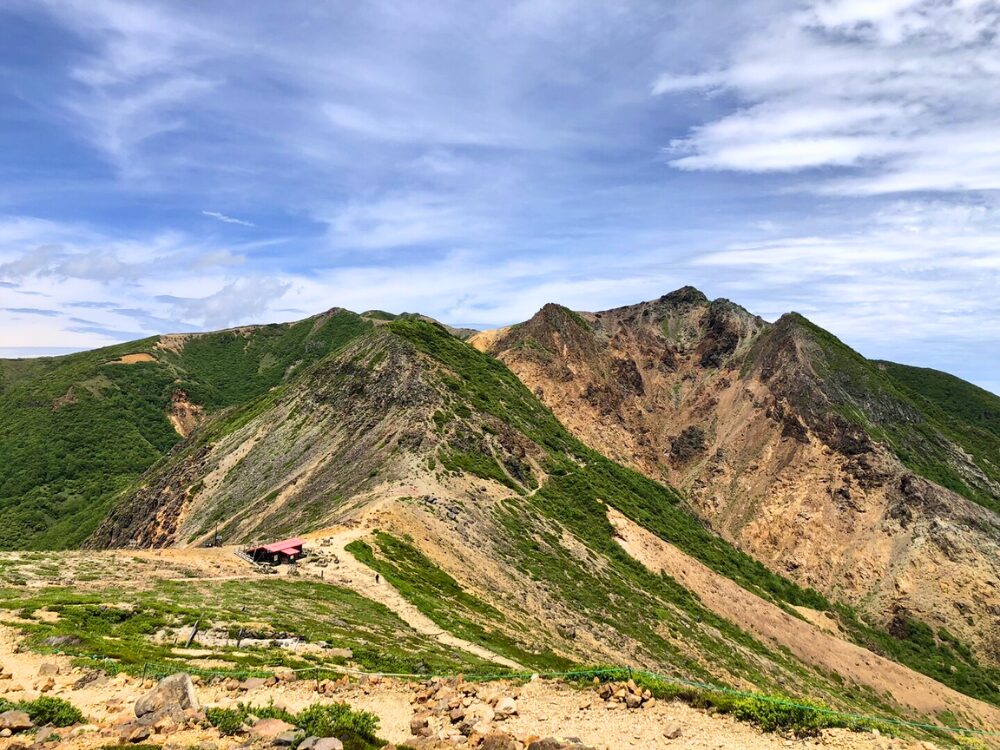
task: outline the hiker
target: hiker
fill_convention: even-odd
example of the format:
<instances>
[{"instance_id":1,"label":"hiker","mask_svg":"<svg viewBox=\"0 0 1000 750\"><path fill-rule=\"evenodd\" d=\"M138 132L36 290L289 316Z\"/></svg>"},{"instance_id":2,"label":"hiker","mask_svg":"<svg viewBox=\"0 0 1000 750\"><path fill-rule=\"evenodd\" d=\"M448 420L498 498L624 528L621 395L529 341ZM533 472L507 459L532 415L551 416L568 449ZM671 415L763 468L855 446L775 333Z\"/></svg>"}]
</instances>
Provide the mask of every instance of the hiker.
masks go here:
<instances>
[{"instance_id":1,"label":"hiker","mask_svg":"<svg viewBox=\"0 0 1000 750\"><path fill-rule=\"evenodd\" d=\"M377 585L380 581L380 575L381 574L377 573L375 575L375 581Z\"/></svg>"}]
</instances>

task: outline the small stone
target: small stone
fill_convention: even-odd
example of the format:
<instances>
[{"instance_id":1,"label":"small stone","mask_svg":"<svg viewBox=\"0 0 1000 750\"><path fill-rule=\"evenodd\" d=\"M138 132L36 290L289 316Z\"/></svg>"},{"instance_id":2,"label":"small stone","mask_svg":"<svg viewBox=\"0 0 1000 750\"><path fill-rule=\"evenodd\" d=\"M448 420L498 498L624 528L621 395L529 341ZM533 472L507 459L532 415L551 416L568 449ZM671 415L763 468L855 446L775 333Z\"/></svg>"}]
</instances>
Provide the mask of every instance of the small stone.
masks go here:
<instances>
[{"instance_id":1,"label":"small stone","mask_svg":"<svg viewBox=\"0 0 1000 750\"><path fill-rule=\"evenodd\" d=\"M152 731L150 727L134 723L130 723L122 726L121 738L123 742L134 743L140 743L151 737Z\"/></svg>"},{"instance_id":2,"label":"small stone","mask_svg":"<svg viewBox=\"0 0 1000 750\"><path fill-rule=\"evenodd\" d=\"M273 746L284 747L292 746L300 736L299 732L295 730L289 730L280 733L273 737L272 742Z\"/></svg>"},{"instance_id":3,"label":"small stone","mask_svg":"<svg viewBox=\"0 0 1000 750\"><path fill-rule=\"evenodd\" d=\"M54 742L59 740L60 738L55 727L47 726L38 730L35 736L35 742L38 743Z\"/></svg>"},{"instance_id":4,"label":"small stone","mask_svg":"<svg viewBox=\"0 0 1000 750\"><path fill-rule=\"evenodd\" d=\"M44 663L40 665L38 672L38 676L43 676L48 677L58 675L60 671L58 665L53 663Z\"/></svg>"},{"instance_id":5,"label":"small stone","mask_svg":"<svg viewBox=\"0 0 1000 750\"><path fill-rule=\"evenodd\" d=\"M682 736L683 732L680 726L673 724L668 724L663 731L663 736L670 740L676 739Z\"/></svg>"}]
</instances>

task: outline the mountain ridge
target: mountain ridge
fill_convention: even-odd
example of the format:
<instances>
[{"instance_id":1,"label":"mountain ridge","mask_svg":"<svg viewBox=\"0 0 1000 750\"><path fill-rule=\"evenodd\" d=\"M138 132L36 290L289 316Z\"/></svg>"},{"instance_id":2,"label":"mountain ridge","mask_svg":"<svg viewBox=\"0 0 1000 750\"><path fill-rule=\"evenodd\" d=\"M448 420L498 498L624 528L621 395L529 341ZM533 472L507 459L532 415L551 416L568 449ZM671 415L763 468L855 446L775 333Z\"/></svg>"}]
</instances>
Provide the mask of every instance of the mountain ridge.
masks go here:
<instances>
[{"instance_id":1,"label":"mountain ridge","mask_svg":"<svg viewBox=\"0 0 1000 750\"><path fill-rule=\"evenodd\" d=\"M910 616L959 632L993 663L1000 659L1000 641L993 604L999 584L1000 519L995 515L1000 494L1000 442L988 427L998 398L967 385L982 401L967 418L947 415L933 397L916 392L911 368L870 362L798 314L790 313L769 324L727 300L712 301L688 286L655 300L594 313L557 313L548 305L525 323L471 337L470 343L501 358L586 444L656 479L680 487L694 511L717 531L777 570L826 593L864 606L887 625Z\"/></svg>"}]
</instances>

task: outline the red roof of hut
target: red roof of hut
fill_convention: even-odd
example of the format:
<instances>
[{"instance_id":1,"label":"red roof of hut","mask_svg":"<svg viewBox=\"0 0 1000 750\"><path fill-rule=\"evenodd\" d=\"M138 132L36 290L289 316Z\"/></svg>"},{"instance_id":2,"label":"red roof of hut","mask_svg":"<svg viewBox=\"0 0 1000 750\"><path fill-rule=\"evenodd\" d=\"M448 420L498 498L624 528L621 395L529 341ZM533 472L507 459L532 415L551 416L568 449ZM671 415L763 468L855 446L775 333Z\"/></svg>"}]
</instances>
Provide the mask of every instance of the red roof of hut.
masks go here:
<instances>
[{"instance_id":1,"label":"red roof of hut","mask_svg":"<svg viewBox=\"0 0 1000 750\"><path fill-rule=\"evenodd\" d=\"M305 542L300 538L290 538L285 540L248 549L250 553L260 550L270 553L278 553L282 552L290 554L300 552Z\"/></svg>"}]
</instances>

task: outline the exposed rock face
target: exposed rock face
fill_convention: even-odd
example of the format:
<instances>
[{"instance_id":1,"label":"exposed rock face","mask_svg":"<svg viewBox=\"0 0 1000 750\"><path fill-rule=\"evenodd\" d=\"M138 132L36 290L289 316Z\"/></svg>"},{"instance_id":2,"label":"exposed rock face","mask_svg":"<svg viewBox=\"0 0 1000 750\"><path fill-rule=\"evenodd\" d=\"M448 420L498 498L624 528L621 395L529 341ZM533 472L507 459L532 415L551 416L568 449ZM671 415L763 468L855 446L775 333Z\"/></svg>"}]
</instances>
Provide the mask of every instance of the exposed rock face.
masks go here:
<instances>
[{"instance_id":1,"label":"exposed rock face","mask_svg":"<svg viewBox=\"0 0 1000 750\"><path fill-rule=\"evenodd\" d=\"M579 438L610 457L684 490L695 510L719 532L776 570L836 597L850 599L886 624L900 609L936 628L944 627L970 643L986 660L1000 664L1000 621L989 609L1000 597L1000 519L995 513L908 470L890 446L873 439L861 424L920 425L925 415L875 382L871 364L794 313L771 325L724 299L711 302L694 288L686 287L653 301L596 313L573 313L549 304L527 323L471 337L470 343L501 358ZM1000 497L982 466L956 446L935 446L975 491Z\"/></svg>"},{"instance_id":2,"label":"exposed rock face","mask_svg":"<svg viewBox=\"0 0 1000 750\"><path fill-rule=\"evenodd\" d=\"M168 418L177 433L182 437L186 437L192 433L204 419L204 407L191 402L186 391L177 389L172 392L171 401L168 413Z\"/></svg>"},{"instance_id":3,"label":"exposed rock face","mask_svg":"<svg viewBox=\"0 0 1000 750\"><path fill-rule=\"evenodd\" d=\"M108 516L89 541L90 546L105 547L133 544L148 547L194 542L215 535L217 519L223 519L218 532L223 539L247 539L256 534L289 534L339 510L336 499L350 497L399 471L392 462L402 448L417 449L426 441L430 416L439 402L436 392L423 377L418 358L387 333L374 336L346 350L339 359L321 364L308 380L289 390L264 419L246 419L247 425L206 444L186 442L147 473L142 484Z\"/></svg>"}]
</instances>

